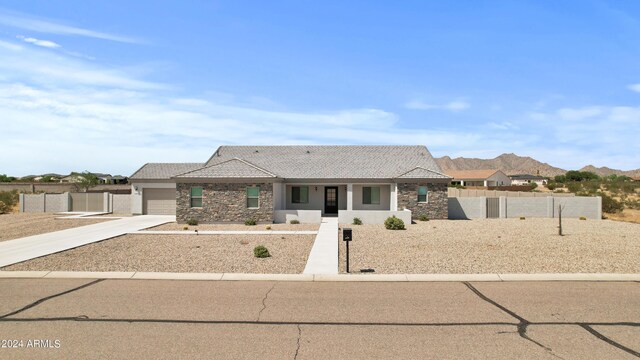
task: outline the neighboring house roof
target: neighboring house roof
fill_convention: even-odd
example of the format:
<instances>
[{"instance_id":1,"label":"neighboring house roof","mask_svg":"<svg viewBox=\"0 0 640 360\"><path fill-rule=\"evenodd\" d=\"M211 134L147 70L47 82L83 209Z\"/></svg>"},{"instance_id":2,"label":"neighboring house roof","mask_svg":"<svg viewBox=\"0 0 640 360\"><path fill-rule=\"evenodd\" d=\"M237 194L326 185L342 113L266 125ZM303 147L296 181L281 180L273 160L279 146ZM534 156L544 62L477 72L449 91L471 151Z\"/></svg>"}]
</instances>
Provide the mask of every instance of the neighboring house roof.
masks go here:
<instances>
[{"instance_id":1,"label":"neighboring house roof","mask_svg":"<svg viewBox=\"0 0 640 360\"><path fill-rule=\"evenodd\" d=\"M175 176L178 178L257 178L272 178L277 176L267 171L245 161L240 159L235 158L220 163Z\"/></svg>"},{"instance_id":2,"label":"neighboring house roof","mask_svg":"<svg viewBox=\"0 0 640 360\"><path fill-rule=\"evenodd\" d=\"M502 172L499 170L489 169L487 170L462 170L458 171L454 170L447 171L447 174L454 178L454 180L484 180L489 178L498 172Z\"/></svg>"},{"instance_id":3,"label":"neighboring house roof","mask_svg":"<svg viewBox=\"0 0 640 360\"><path fill-rule=\"evenodd\" d=\"M175 176L186 172L195 170L203 167L204 164L200 163L148 163L144 165L131 176L130 179L135 180L142 180L146 179L151 180L151 179L156 180L169 179Z\"/></svg>"},{"instance_id":4,"label":"neighboring house roof","mask_svg":"<svg viewBox=\"0 0 640 360\"><path fill-rule=\"evenodd\" d=\"M395 178L401 179L422 178L433 178L450 179L451 177L442 173L420 167L417 167Z\"/></svg>"},{"instance_id":5,"label":"neighboring house roof","mask_svg":"<svg viewBox=\"0 0 640 360\"><path fill-rule=\"evenodd\" d=\"M294 146L221 146L207 162L205 166L208 167L234 159L240 159L249 163L262 170L281 178L300 179L390 179L395 178L419 167L425 170L432 170L427 172L428 178L442 178L441 170L425 146L355 146L335 145L315 146L298 145Z\"/></svg>"},{"instance_id":6,"label":"neighboring house roof","mask_svg":"<svg viewBox=\"0 0 640 360\"><path fill-rule=\"evenodd\" d=\"M540 176L525 174L520 174L516 175L510 175L509 178L513 180L545 180L547 179L541 176Z\"/></svg>"}]
</instances>

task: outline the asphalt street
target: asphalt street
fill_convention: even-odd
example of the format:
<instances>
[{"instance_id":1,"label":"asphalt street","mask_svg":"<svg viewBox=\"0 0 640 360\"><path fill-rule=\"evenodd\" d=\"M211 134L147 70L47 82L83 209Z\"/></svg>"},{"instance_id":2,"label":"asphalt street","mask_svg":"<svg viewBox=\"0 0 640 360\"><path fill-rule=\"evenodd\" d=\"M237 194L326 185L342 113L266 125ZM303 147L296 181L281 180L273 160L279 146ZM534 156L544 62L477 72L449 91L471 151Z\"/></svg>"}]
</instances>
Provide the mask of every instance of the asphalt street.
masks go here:
<instances>
[{"instance_id":1,"label":"asphalt street","mask_svg":"<svg viewBox=\"0 0 640 360\"><path fill-rule=\"evenodd\" d=\"M640 357L640 282L298 282L236 281L114 280L52 279L0 279L0 359L138 358L275 359L368 359L376 358L415 359L497 358L502 359L632 359Z\"/></svg>"}]
</instances>

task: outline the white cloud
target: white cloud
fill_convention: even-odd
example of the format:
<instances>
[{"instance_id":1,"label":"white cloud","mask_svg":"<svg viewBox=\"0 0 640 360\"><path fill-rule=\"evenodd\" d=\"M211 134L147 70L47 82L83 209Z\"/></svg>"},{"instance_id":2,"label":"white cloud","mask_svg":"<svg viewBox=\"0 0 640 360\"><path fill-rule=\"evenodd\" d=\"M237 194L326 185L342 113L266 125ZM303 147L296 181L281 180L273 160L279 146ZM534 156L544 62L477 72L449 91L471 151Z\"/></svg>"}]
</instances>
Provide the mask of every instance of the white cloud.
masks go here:
<instances>
[{"instance_id":1,"label":"white cloud","mask_svg":"<svg viewBox=\"0 0 640 360\"><path fill-rule=\"evenodd\" d=\"M52 41L44 40L37 39L32 37L17 36L17 37L25 42L33 44L39 46L49 48L57 48L61 47L60 45Z\"/></svg>"},{"instance_id":2,"label":"white cloud","mask_svg":"<svg viewBox=\"0 0 640 360\"><path fill-rule=\"evenodd\" d=\"M0 10L0 24L16 28L42 33L63 35L88 37L93 38L128 43L137 43L141 41L129 37L95 31L87 29L71 26L45 19L40 19L27 15L11 11Z\"/></svg>"},{"instance_id":3,"label":"white cloud","mask_svg":"<svg viewBox=\"0 0 640 360\"><path fill-rule=\"evenodd\" d=\"M404 104L405 108L416 110L446 110L456 112L468 109L470 106L470 104L464 101L458 100L442 104L433 104L427 103L421 100L412 100Z\"/></svg>"},{"instance_id":4,"label":"white cloud","mask_svg":"<svg viewBox=\"0 0 640 360\"><path fill-rule=\"evenodd\" d=\"M640 94L640 83L636 84L632 84L628 85L628 89L635 92L639 92Z\"/></svg>"},{"instance_id":5,"label":"white cloud","mask_svg":"<svg viewBox=\"0 0 640 360\"><path fill-rule=\"evenodd\" d=\"M585 120L591 118L596 117L603 114L604 110L603 108L596 106L590 106L592 107L574 108L563 108L558 110L557 113L560 118L566 120L576 121Z\"/></svg>"}]
</instances>

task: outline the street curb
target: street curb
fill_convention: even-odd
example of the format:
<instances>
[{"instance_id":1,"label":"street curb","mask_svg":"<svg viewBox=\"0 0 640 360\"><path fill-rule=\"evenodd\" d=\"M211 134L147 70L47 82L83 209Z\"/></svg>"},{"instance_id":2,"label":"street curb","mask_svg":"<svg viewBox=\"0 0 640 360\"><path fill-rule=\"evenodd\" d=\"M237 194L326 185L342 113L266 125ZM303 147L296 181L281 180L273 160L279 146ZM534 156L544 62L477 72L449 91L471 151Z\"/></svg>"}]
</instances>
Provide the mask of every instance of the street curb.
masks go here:
<instances>
[{"instance_id":1,"label":"street curb","mask_svg":"<svg viewBox=\"0 0 640 360\"><path fill-rule=\"evenodd\" d=\"M62 279L78 278L87 279L177 280L228 281L295 281L318 282L462 282L466 281L475 282L571 281L602 281L617 282L640 281L640 274L583 273L537 274L365 274L257 274L235 273L179 273L157 272L84 272L62 271L0 271L0 278L29 278Z\"/></svg>"}]
</instances>

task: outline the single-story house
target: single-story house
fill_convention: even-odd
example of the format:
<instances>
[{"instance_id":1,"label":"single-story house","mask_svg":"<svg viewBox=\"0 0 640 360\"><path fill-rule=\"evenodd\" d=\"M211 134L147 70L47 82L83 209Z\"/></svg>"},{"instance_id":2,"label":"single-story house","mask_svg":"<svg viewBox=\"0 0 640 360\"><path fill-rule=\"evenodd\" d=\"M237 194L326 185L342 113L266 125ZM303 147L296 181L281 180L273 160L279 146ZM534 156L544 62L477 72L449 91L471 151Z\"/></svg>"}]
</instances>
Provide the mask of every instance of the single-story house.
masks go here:
<instances>
[{"instance_id":1,"label":"single-story house","mask_svg":"<svg viewBox=\"0 0 640 360\"><path fill-rule=\"evenodd\" d=\"M512 183L510 178L502 171L493 169L487 170L453 170L447 171L447 174L453 178L451 182L452 185L470 186L479 187L510 186Z\"/></svg>"},{"instance_id":2,"label":"single-story house","mask_svg":"<svg viewBox=\"0 0 640 360\"><path fill-rule=\"evenodd\" d=\"M541 176L525 174L520 174L516 175L510 175L509 177L511 180L512 185L527 185L532 183L536 183L539 187L540 186L546 185L548 181L547 178Z\"/></svg>"},{"instance_id":3,"label":"single-story house","mask_svg":"<svg viewBox=\"0 0 640 360\"><path fill-rule=\"evenodd\" d=\"M320 222L322 216L337 216L343 221L351 222L355 216L366 222L379 222L392 215L411 219L425 215L432 219L446 219L448 215L447 185L452 178L442 173L426 146L220 146L205 163L147 163L129 178L132 188L132 214L175 214L178 222L183 223L191 219L204 223L239 222L251 219L261 222L284 222L294 219L304 222Z\"/></svg>"}]
</instances>

